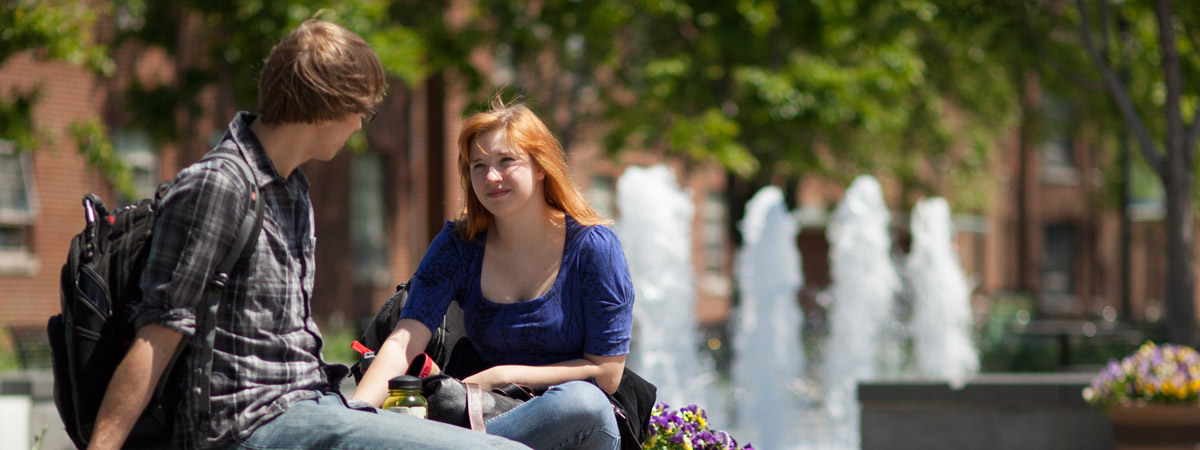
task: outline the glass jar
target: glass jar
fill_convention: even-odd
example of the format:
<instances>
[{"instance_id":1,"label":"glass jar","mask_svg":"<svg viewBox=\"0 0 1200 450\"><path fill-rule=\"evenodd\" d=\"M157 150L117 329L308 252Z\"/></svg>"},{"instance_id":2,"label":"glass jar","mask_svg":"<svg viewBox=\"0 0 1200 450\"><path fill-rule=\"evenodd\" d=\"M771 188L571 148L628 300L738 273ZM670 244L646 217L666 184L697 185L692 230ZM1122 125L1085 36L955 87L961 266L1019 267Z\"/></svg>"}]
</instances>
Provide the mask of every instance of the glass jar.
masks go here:
<instances>
[{"instance_id":1,"label":"glass jar","mask_svg":"<svg viewBox=\"0 0 1200 450\"><path fill-rule=\"evenodd\" d=\"M389 395L383 404L383 409L419 418L427 418L428 403L421 391L421 379L410 375L401 375L389 380L388 386L389 390Z\"/></svg>"}]
</instances>

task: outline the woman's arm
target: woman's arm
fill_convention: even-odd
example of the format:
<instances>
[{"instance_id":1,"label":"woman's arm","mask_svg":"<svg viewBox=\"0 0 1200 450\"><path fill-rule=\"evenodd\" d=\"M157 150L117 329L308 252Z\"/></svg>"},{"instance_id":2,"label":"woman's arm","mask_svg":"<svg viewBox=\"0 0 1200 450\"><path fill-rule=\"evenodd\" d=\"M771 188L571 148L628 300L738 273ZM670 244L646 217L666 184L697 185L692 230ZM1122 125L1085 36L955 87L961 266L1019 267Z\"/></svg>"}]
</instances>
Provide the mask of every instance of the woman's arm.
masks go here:
<instances>
[{"instance_id":1,"label":"woman's arm","mask_svg":"<svg viewBox=\"0 0 1200 450\"><path fill-rule=\"evenodd\" d=\"M566 382L595 377L600 387L611 394L615 392L621 380L627 355L605 357L585 354L583 358L542 366L504 365L496 366L466 378L465 382L476 383L489 390L507 383L516 383L536 389L541 389Z\"/></svg>"},{"instance_id":2,"label":"woman's arm","mask_svg":"<svg viewBox=\"0 0 1200 450\"><path fill-rule=\"evenodd\" d=\"M432 336L432 332L422 323L414 319L405 318L398 321L394 330L381 346L374 359L355 391L353 398L373 405L377 407L381 406L388 394L387 383L391 378L405 373L412 358L424 351Z\"/></svg>"}]
</instances>

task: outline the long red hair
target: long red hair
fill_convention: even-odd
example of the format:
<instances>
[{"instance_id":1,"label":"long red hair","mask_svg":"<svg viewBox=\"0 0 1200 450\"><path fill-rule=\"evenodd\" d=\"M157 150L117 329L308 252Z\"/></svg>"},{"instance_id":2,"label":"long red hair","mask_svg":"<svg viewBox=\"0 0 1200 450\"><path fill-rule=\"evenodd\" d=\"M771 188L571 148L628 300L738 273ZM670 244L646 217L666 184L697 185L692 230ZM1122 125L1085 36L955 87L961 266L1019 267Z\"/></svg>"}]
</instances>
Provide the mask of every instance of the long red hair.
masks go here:
<instances>
[{"instance_id":1,"label":"long red hair","mask_svg":"<svg viewBox=\"0 0 1200 450\"><path fill-rule=\"evenodd\" d=\"M593 225L607 223L586 201L571 180L563 148L541 119L528 107L520 103L505 105L498 96L492 102L489 109L472 114L463 124L458 139L458 167L465 206L456 227L464 240L470 240L493 224L495 218L481 203L472 190L469 162L471 149L479 136L493 130L502 129L509 145L527 153L536 166L544 172L543 189L545 200L552 207L568 214L577 222L583 225Z\"/></svg>"}]
</instances>

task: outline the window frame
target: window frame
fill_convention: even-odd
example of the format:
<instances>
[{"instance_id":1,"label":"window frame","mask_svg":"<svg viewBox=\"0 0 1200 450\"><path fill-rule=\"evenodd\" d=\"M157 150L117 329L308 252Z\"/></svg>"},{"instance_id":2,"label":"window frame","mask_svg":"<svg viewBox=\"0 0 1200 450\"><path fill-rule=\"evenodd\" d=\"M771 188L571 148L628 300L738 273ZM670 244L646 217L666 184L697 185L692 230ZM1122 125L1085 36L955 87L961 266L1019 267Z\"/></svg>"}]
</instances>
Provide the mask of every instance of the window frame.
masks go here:
<instances>
[{"instance_id":1,"label":"window frame","mask_svg":"<svg viewBox=\"0 0 1200 450\"><path fill-rule=\"evenodd\" d=\"M20 245L15 247L0 247L0 276L31 276L36 272L38 261L34 253L33 230L39 211L39 207L32 155L30 151L20 151L14 142L0 139L0 156L15 156L19 169L18 173L23 184L26 206L23 210L6 208L0 204L0 227L16 228L22 235Z\"/></svg>"}]
</instances>

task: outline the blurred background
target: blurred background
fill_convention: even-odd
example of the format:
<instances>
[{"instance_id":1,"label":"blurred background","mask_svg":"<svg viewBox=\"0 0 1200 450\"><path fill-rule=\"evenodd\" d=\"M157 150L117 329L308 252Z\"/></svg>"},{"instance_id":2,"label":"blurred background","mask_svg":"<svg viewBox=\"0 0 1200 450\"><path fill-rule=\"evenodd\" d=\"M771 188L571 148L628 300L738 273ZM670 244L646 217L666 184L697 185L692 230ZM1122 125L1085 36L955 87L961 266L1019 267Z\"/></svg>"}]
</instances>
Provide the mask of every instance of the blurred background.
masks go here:
<instances>
[{"instance_id":1,"label":"blurred background","mask_svg":"<svg viewBox=\"0 0 1200 450\"><path fill-rule=\"evenodd\" d=\"M409 279L431 239L461 208L454 146L461 119L497 93L526 102L546 120L566 149L575 181L602 214L619 221L617 181L628 166L666 165L692 201L690 264L695 283L696 350L723 376L730 374L730 321L740 302L733 269L746 203L762 186L778 186L797 223L804 284L794 300L804 315L802 335L816 340L828 334L829 216L855 176L877 177L892 219L888 230L896 257L909 251L909 212L922 197L944 197L953 213L953 246L968 281L975 342L984 372L1091 371L1148 340L1196 343L1195 156L1200 112L1200 10L1192 2L1021 0L772 1L768 0L319 1L145 0L98 1L6 0L0 7L0 371L45 370L49 365L44 326L59 309L58 276L71 239L83 227L82 195L96 191L112 206L151 196L156 186L202 156L220 137L236 110L256 110L257 73L275 41L315 13L360 34L374 47L389 74L389 90L377 118L332 161L302 166L311 178L318 242L313 312L326 336L326 357L352 362L349 342L400 282Z\"/></svg>"}]
</instances>

